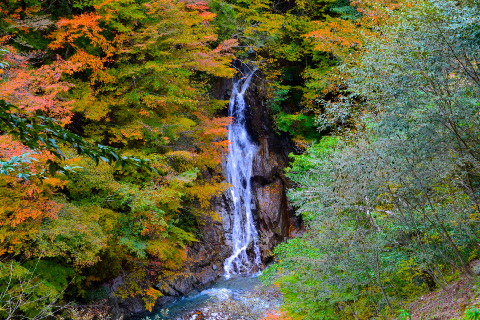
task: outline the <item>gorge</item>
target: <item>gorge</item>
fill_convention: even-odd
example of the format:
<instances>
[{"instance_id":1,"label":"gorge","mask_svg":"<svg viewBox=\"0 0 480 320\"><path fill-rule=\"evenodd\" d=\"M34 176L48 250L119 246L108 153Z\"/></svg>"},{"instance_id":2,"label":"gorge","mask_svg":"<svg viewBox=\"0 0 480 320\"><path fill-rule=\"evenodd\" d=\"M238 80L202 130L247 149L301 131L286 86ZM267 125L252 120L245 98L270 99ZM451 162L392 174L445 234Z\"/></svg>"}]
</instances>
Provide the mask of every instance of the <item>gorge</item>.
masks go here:
<instances>
[{"instance_id":1,"label":"gorge","mask_svg":"<svg viewBox=\"0 0 480 320\"><path fill-rule=\"evenodd\" d=\"M228 113L234 119L229 127L230 150L224 161L225 177L232 187L213 201L212 209L221 214L222 222L207 217L204 224L200 226L201 241L192 244L188 249L189 256L184 272L159 284L164 296L159 299L158 308L171 300L171 297L178 297L201 291L222 279L228 279L233 276L245 276L259 271L272 261L274 246L291 236L290 232L299 228L300 224L286 198L287 181L282 171L288 165L288 155L292 150L288 137L279 135L273 130L273 120L269 111L265 94L265 83L260 70L239 63L237 76L231 80L224 80L215 87L213 93L218 99L229 100Z\"/></svg>"},{"instance_id":2,"label":"gorge","mask_svg":"<svg viewBox=\"0 0 480 320\"><path fill-rule=\"evenodd\" d=\"M216 298L203 315L216 313L220 305L233 308L268 305L268 312L207 320L431 319L480 319L480 111L480 0L18 0L0 0L0 319L63 319L80 320L140 318L159 314L161 320L177 320L169 302ZM266 301L267 293L250 296L260 270L263 284L272 284L280 303ZM442 289L446 294L431 294Z\"/></svg>"}]
</instances>

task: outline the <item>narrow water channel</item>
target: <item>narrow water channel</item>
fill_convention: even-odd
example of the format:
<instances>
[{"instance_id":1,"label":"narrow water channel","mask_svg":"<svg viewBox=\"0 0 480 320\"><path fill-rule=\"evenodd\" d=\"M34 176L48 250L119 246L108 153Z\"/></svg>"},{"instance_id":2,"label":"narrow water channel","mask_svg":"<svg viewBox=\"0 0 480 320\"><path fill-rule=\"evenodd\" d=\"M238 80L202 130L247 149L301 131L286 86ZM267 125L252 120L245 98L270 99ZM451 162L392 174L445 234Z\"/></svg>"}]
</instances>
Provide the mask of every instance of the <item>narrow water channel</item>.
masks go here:
<instances>
[{"instance_id":1,"label":"narrow water channel","mask_svg":"<svg viewBox=\"0 0 480 320\"><path fill-rule=\"evenodd\" d=\"M146 320L224 320L228 319L235 320L255 320L259 319L265 315L267 311L278 309L281 299L275 289L262 287L260 282L257 276L241 277L234 277L220 281L208 289L180 298L170 303L164 305L151 316L143 319Z\"/></svg>"}]
</instances>

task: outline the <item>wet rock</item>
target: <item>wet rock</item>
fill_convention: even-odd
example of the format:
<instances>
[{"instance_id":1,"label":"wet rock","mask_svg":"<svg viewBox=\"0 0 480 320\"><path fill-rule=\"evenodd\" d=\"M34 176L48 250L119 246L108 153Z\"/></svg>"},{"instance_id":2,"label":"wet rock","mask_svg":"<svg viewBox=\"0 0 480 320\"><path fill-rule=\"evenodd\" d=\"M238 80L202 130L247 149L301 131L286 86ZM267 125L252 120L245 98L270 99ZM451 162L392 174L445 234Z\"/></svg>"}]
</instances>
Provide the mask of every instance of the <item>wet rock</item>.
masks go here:
<instances>
[{"instance_id":1,"label":"wet rock","mask_svg":"<svg viewBox=\"0 0 480 320\"><path fill-rule=\"evenodd\" d=\"M281 175L286 164L282 156L270 150L269 142L267 137L262 137L259 141L259 146L258 151L254 159L252 171L252 175L258 179L260 176L266 184L275 176Z\"/></svg>"},{"instance_id":2,"label":"wet rock","mask_svg":"<svg viewBox=\"0 0 480 320\"><path fill-rule=\"evenodd\" d=\"M285 240L288 236L290 224L288 213L285 207L286 203L286 198L284 185L281 179L278 178L265 185L258 185L256 189L255 196L257 211L259 233L260 235L260 247L265 260L266 259L273 255L272 250L277 244Z\"/></svg>"},{"instance_id":3,"label":"wet rock","mask_svg":"<svg viewBox=\"0 0 480 320\"><path fill-rule=\"evenodd\" d=\"M138 297L131 297L117 302L118 307L118 311L116 310L118 315L129 315L141 313L145 311L144 305L142 300ZM112 309L111 315L115 315L115 311L114 313Z\"/></svg>"},{"instance_id":4,"label":"wet rock","mask_svg":"<svg viewBox=\"0 0 480 320\"><path fill-rule=\"evenodd\" d=\"M284 175L284 169L289 163L289 153L293 152L293 146L288 136L279 134L275 131L273 118L268 107L266 82L259 70L254 75L245 95L245 99L249 107L246 118L249 134L254 142L258 147L258 151L254 158L252 170L252 186L253 208L259 233L262 260L265 264L271 261L273 257L273 248L279 243L287 239L300 227L301 223L295 215L293 208L288 203L286 193L288 182ZM226 231L224 238L224 243L228 248L232 247L230 230L232 229L232 222L228 213L232 211L228 201L228 193L218 200L223 203L216 208L223 218L223 224ZM232 81L228 80L221 84L216 84L213 91L219 99L230 99L230 92L225 89L232 85ZM237 68L241 70L242 64L238 63Z\"/></svg>"},{"instance_id":5,"label":"wet rock","mask_svg":"<svg viewBox=\"0 0 480 320\"><path fill-rule=\"evenodd\" d=\"M259 149L253 160L252 175L252 188L253 208L259 235L259 241L263 264L271 262L273 258L273 249L276 245L290 237L293 232L302 224L295 215L293 208L288 203L286 193L288 182L284 175L284 169L289 163L289 153L293 152L293 147L288 136L275 133L273 118L267 105L266 92L266 85L260 72L257 72L246 92L245 99L249 107L246 118L249 134ZM229 232L232 228L232 222L228 213L233 210L228 205L228 193L223 196L224 204L221 212L224 219L223 224L226 231L225 238L225 243L228 247L232 246Z\"/></svg>"},{"instance_id":6,"label":"wet rock","mask_svg":"<svg viewBox=\"0 0 480 320\"><path fill-rule=\"evenodd\" d=\"M247 92L248 102L251 107L249 119L252 137L258 146L258 151L253 162L252 190L260 240L260 247L264 263L270 262L273 258L273 249L276 245L290 237L292 232L300 227L301 223L295 215L293 208L289 205L286 193L288 186L288 181L284 175L284 169L289 163L289 154L294 150L289 137L277 134L274 129L274 122L264 98L266 89L263 80L258 76L251 90Z\"/></svg>"},{"instance_id":7,"label":"wet rock","mask_svg":"<svg viewBox=\"0 0 480 320\"><path fill-rule=\"evenodd\" d=\"M181 317L182 320L192 320L196 317L202 316L204 320L254 320L262 318L269 311L274 311L278 310L282 300L277 288L259 286L248 291L239 292L231 291L227 289L211 289L204 292L209 294L211 297L204 306L194 311L189 313L185 316Z\"/></svg>"}]
</instances>

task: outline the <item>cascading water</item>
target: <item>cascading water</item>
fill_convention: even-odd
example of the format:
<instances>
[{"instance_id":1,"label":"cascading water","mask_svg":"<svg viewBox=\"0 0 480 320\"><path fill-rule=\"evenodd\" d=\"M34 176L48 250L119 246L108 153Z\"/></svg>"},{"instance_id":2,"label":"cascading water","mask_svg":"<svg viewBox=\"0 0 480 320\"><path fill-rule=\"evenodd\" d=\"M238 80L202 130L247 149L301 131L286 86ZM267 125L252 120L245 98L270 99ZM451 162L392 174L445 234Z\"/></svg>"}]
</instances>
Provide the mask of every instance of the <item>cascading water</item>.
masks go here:
<instances>
[{"instance_id":1,"label":"cascading water","mask_svg":"<svg viewBox=\"0 0 480 320\"><path fill-rule=\"evenodd\" d=\"M247 131L246 124L246 113L247 105L244 98L245 92L249 86L256 69L252 69L246 76L235 81L233 86L231 98L229 104L229 116L233 117L233 121L229 126L229 131L228 138L231 143L229 149L226 165L227 181L233 186L228 190L232 205L232 211L230 214L231 226L232 255L225 260L224 264L225 276L227 279L234 274L248 274L260 266L261 262L260 250L258 244L258 234L254 221L252 211L251 179L253 159L257 151L257 147L252 142Z\"/></svg>"}]
</instances>

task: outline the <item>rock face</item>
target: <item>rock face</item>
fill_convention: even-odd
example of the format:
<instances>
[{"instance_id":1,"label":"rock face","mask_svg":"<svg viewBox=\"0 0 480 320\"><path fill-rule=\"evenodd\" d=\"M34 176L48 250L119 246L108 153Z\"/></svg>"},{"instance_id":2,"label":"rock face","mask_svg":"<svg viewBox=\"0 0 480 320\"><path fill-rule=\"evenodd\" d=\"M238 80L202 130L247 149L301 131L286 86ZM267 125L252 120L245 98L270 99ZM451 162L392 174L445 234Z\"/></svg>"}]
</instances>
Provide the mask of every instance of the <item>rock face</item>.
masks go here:
<instances>
[{"instance_id":1,"label":"rock face","mask_svg":"<svg viewBox=\"0 0 480 320\"><path fill-rule=\"evenodd\" d=\"M251 137L259 147L253 163L253 177L252 190L256 211L257 223L260 239L260 246L264 263L272 262L273 254L272 250L275 246L289 237L291 230L299 228L299 223L293 209L288 203L286 194L288 182L283 173L289 161L288 154L294 150L288 137L275 134L273 120L266 104L264 83L260 75L246 93L250 108L249 125Z\"/></svg>"},{"instance_id":2,"label":"rock face","mask_svg":"<svg viewBox=\"0 0 480 320\"><path fill-rule=\"evenodd\" d=\"M257 71L246 93L246 101L249 106L247 121L250 136L258 147L258 151L254 159L253 166L252 189L255 209L254 213L259 236L262 260L265 265L273 260L273 248L279 243L284 241L291 235L291 231L300 227L300 223L294 213L293 209L288 203L286 193L289 181L285 178L283 171L289 162L288 154L293 151L293 147L288 136L281 136L275 132L273 119L268 109L265 84L261 73ZM199 260L203 260L203 264L197 264L200 268L195 274L203 275L202 267L208 269L206 273L208 280L212 279L214 274L218 277L223 274L223 262L231 253L231 242L229 233L225 234L221 225L217 223L213 225L206 225L202 232L205 241L194 245L191 250ZM228 213L232 210L225 195L214 200L214 210L224 217L224 226L226 230L230 229L231 222ZM219 100L229 100L231 92L232 80L225 80L215 84L213 88L213 95ZM209 257L200 258L204 252L210 253ZM212 265L216 265L216 270L212 271ZM204 283L205 279L199 282Z\"/></svg>"},{"instance_id":3,"label":"rock face","mask_svg":"<svg viewBox=\"0 0 480 320\"><path fill-rule=\"evenodd\" d=\"M276 134L274 121L267 105L266 84L260 71L257 71L246 93L245 98L249 108L247 118L247 125L251 138L258 147L258 151L254 159L253 166L252 189L255 209L254 213L259 235L262 260L265 265L273 260L273 248L279 243L284 241L289 237L292 230L299 229L301 224L295 215L293 208L288 204L286 193L288 182L283 173L289 162L288 154L293 151L293 146L288 136ZM226 100L230 99L230 89L232 81L218 83L214 88L215 96L219 99ZM224 203L217 209L224 212L229 212L228 203ZM228 216L223 215L226 230L228 230L230 223ZM227 245L231 243L227 232L225 241ZM238 64L237 68L243 68Z\"/></svg>"},{"instance_id":4,"label":"rock face","mask_svg":"<svg viewBox=\"0 0 480 320\"><path fill-rule=\"evenodd\" d=\"M283 170L288 164L288 155L293 149L288 137L275 134L273 120L266 103L265 84L261 75L258 71L247 91L246 98L247 102L250 107L247 117L247 124L250 129L249 133L258 148L253 164L252 190L254 202L256 223L259 235L259 240L263 264L271 262L273 258L273 248L281 242L286 240L290 235L291 230L298 229L299 223L292 208L288 203L286 193L288 182L284 175ZM200 228L201 240L190 247L188 253L190 262L187 267L188 272L161 286L165 294L172 295L183 295L195 289L199 290L219 279L224 273L223 262L231 253L231 241L228 233L224 235L224 227L228 230L231 224L228 213L232 210L227 198L224 194L213 201L213 208L220 216L225 217L223 223L208 218ZM213 94L218 99L227 101L230 97L232 80L225 80L217 83L213 89Z\"/></svg>"},{"instance_id":5,"label":"rock face","mask_svg":"<svg viewBox=\"0 0 480 320\"><path fill-rule=\"evenodd\" d=\"M285 184L281 177L277 175L273 175L267 180L262 171L256 171L256 174L253 186L255 203L256 207L257 225L260 237L260 248L262 253L262 257L265 262L268 262L272 256L272 249L279 243L283 241L289 236L290 224L291 224L289 214L290 209L287 203L285 193ZM255 169L263 169L255 167Z\"/></svg>"}]
</instances>

